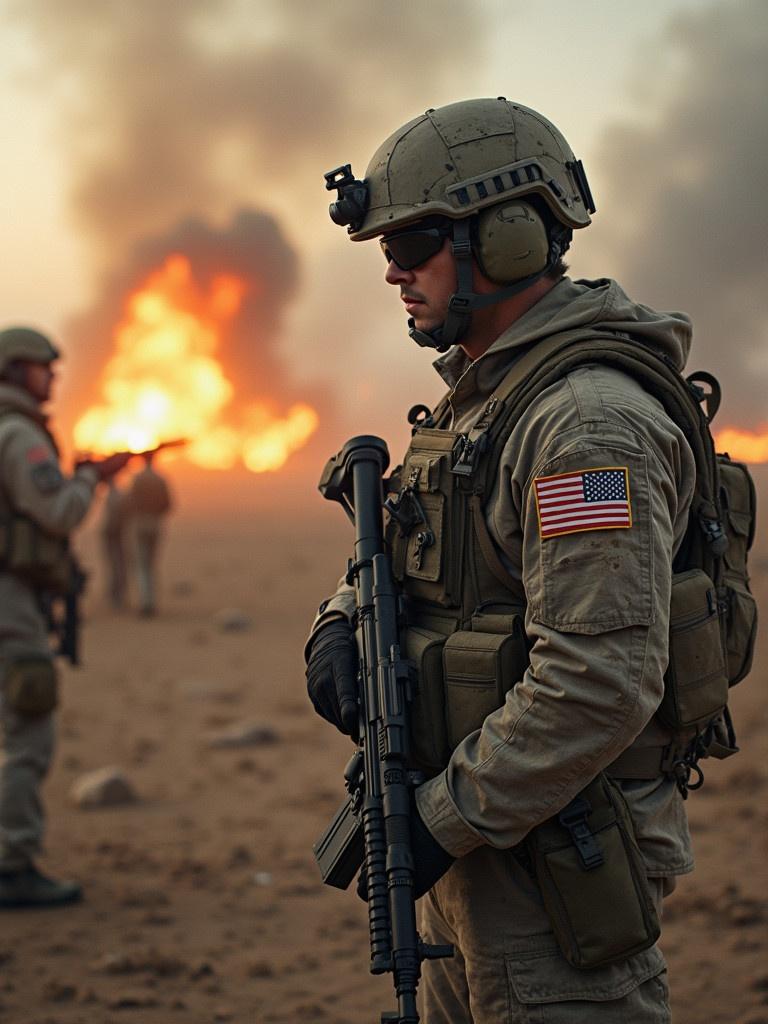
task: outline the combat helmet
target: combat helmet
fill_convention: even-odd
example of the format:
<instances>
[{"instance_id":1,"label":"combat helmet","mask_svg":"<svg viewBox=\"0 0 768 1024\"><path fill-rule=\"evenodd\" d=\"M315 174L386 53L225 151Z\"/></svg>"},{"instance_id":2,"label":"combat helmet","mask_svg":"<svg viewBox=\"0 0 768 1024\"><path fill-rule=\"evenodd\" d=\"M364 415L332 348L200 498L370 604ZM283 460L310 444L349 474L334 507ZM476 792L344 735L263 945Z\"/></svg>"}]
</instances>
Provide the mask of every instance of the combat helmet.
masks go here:
<instances>
[{"instance_id":1,"label":"combat helmet","mask_svg":"<svg viewBox=\"0 0 768 1024\"><path fill-rule=\"evenodd\" d=\"M38 363L49 363L59 358L60 354L58 350L45 335L31 328L15 326L0 330L0 376L4 374L10 363L21 360Z\"/></svg>"},{"instance_id":2,"label":"combat helmet","mask_svg":"<svg viewBox=\"0 0 768 1024\"><path fill-rule=\"evenodd\" d=\"M469 327L472 311L518 293L552 269L569 246L573 230L588 226L595 208L584 169L559 130L536 111L503 98L467 100L436 108L408 122L386 139L373 156L362 181L355 178L348 164L325 174L327 188L339 192L329 211L333 222L346 226L351 239L360 242L435 217L449 221L459 288L451 298L445 323L434 332L420 332L409 322L411 336L419 343L443 351L459 340ZM481 297L472 291L472 254L488 278L503 286L491 295Z\"/></svg>"}]
</instances>

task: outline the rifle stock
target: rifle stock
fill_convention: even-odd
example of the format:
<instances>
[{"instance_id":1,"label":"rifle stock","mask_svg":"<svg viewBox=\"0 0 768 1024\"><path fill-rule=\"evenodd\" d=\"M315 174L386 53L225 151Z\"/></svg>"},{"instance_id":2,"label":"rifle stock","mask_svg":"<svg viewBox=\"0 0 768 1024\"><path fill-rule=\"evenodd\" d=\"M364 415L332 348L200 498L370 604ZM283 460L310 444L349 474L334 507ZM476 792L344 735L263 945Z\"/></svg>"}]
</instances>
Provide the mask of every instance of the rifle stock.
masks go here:
<instances>
[{"instance_id":1,"label":"rifle stock","mask_svg":"<svg viewBox=\"0 0 768 1024\"><path fill-rule=\"evenodd\" d=\"M385 550L382 513L382 477L389 463L387 445L379 437L363 436L352 438L326 465L319 485L324 498L339 502L355 524L354 558L350 562L346 580L355 587L359 663L360 745L344 773L348 797L314 848L324 883L346 889L362 864L366 876L372 974L392 972L399 1009L381 1016L389 1024L418 1024L416 994L423 960L453 955L453 947L424 944L416 928L413 862L410 827L411 791L417 781L409 771L409 706L411 699L411 680L408 665L400 656L398 596Z\"/></svg>"}]
</instances>

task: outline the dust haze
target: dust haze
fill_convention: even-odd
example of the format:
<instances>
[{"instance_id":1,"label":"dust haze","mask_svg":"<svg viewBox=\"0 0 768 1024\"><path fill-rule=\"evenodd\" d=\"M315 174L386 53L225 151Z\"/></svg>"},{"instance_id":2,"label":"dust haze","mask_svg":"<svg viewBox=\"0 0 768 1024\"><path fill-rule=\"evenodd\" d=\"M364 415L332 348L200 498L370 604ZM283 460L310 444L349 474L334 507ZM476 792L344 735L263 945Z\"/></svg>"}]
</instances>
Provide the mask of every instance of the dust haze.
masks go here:
<instances>
[{"instance_id":1,"label":"dust haze","mask_svg":"<svg viewBox=\"0 0 768 1024\"><path fill-rule=\"evenodd\" d=\"M768 7L763 0L743 0L713 5L675 17L639 60L635 98L643 114L608 128L591 162L599 168L598 212L585 249L599 254L600 273L617 277L641 302L689 312L694 320L694 346L688 369L706 368L719 375L726 396L717 424L768 425L768 316L765 311L768 280L765 241L768 236L768 121L765 104L768 93Z\"/></svg>"}]
</instances>

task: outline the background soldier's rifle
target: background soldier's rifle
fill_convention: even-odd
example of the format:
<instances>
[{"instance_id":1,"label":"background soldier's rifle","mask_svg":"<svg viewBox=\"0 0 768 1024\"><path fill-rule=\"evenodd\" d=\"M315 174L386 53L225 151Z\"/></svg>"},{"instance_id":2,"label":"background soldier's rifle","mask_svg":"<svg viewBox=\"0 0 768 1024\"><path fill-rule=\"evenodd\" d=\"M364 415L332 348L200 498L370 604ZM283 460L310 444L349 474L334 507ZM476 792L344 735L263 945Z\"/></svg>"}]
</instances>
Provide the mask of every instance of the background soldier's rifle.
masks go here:
<instances>
[{"instance_id":1,"label":"background soldier's rifle","mask_svg":"<svg viewBox=\"0 0 768 1024\"><path fill-rule=\"evenodd\" d=\"M41 593L41 602L49 629L56 636L58 643L55 653L68 659L74 667L80 664L79 650L80 627L80 599L85 589L87 575L70 551L68 555L67 576L64 587L54 591L46 590Z\"/></svg>"},{"instance_id":2,"label":"background soldier's rifle","mask_svg":"<svg viewBox=\"0 0 768 1024\"><path fill-rule=\"evenodd\" d=\"M408 770L409 748L408 708L412 696L409 668L400 655L398 629L398 599L384 545L382 513L382 477L390 462L386 443L376 436L353 437L326 465L318 488L326 499L340 502L355 526L354 558L350 560L347 579L356 592L360 712L358 749L343 772L349 797L313 849L325 883L345 890L362 864L366 877L372 974L391 972L398 1000L398 1010L382 1014L381 1021L391 1024L417 1024L416 994L423 960L454 955L451 945L425 945L416 928L410 821L411 790L419 780Z\"/></svg>"}]
</instances>

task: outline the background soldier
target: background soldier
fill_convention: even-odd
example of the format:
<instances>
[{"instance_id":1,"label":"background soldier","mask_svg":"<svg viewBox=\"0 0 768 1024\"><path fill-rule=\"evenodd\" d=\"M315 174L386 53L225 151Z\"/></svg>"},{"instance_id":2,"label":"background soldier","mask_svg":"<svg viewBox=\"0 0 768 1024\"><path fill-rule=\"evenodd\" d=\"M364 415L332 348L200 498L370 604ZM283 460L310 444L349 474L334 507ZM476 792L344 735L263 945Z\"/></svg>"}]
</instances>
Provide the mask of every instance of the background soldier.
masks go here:
<instances>
[{"instance_id":1,"label":"background soldier","mask_svg":"<svg viewBox=\"0 0 768 1024\"><path fill-rule=\"evenodd\" d=\"M583 950L564 950L564 924L545 911L542 877L532 860L538 848L521 844L553 821L561 832L588 823L589 803L578 798L605 770L614 782L600 784L600 800L621 787L642 853L632 878L649 896L638 920L692 867L690 840L680 792L659 758L671 737L654 714L663 696L673 559L686 529L697 467L681 429L631 375L607 365L583 366L553 381L516 416L503 394L521 361L540 358L553 338L572 332L638 342L681 370L688 354L692 327L684 313L660 313L632 302L613 280L571 281L563 261L573 230L587 227L594 209L584 170L559 131L537 112L500 98L452 104L417 117L387 139L373 157L362 183L341 167L326 178L340 193L330 215L357 241L380 237L388 283L398 288L415 342L447 353L434 364L450 391L430 418L423 411L402 470L392 477L388 534L394 571L408 599L403 643L420 676L413 712L414 759L429 778L415 790L413 833L416 896L432 891L422 903L421 935L430 943L454 943L456 957L425 963L422 990L428 1024L541 1020L579 1024L670 1021L665 962L649 930L634 953L614 949L611 921L624 923L631 909L607 893L584 897L590 873L576 868L558 898L599 948L588 971L578 961ZM352 593L343 584L316 617L308 644L307 686L316 711L346 733L357 725ZM585 846L567 841L567 857L602 855L587 826ZM606 862L611 886L620 865L613 853ZM447 446L441 432L456 432Z\"/></svg>"},{"instance_id":2,"label":"background soldier","mask_svg":"<svg viewBox=\"0 0 768 1024\"><path fill-rule=\"evenodd\" d=\"M122 609L125 603L127 580L126 557L126 533L129 522L129 507L126 493L121 490L114 478L108 481L108 490L104 502L100 525L100 531L106 580L106 594L113 608Z\"/></svg>"},{"instance_id":3,"label":"background soldier","mask_svg":"<svg viewBox=\"0 0 768 1024\"><path fill-rule=\"evenodd\" d=\"M147 617L153 616L156 611L156 572L158 547L163 519L171 509L172 503L169 487L166 480L153 466L153 452L144 454L144 468L133 477L127 497L127 501L133 529L135 552L140 615Z\"/></svg>"},{"instance_id":4,"label":"background soldier","mask_svg":"<svg viewBox=\"0 0 768 1024\"><path fill-rule=\"evenodd\" d=\"M130 456L122 454L78 466L70 479L61 473L57 448L41 408L50 398L57 350L44 335L22 326L0 330L0 722L2 753L0 768L0 908L67 904L81 897L79 884L55 881L43 875L34 864L42 845L44 818L39 789L50 763L54 736L53 712L57 702L57 678L41 603L45 593L62 593L73 576L66 535L86 516L98 480L106 480L124 466Z\"/></svg>"}]
</instances>

